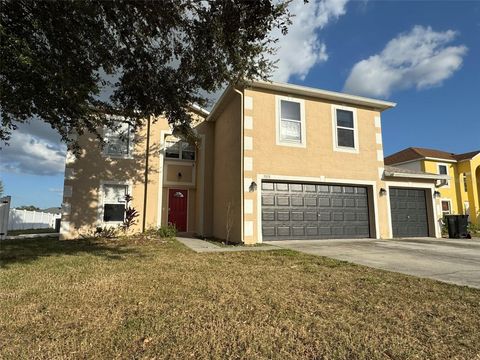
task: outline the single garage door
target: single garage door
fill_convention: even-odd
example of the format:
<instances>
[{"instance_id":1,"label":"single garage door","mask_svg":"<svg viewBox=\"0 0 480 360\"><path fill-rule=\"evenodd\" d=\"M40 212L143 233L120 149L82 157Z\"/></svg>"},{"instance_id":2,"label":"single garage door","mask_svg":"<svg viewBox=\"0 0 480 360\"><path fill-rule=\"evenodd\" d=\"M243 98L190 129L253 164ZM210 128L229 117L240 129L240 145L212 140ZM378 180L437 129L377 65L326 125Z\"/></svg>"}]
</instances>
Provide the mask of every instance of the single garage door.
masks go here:
<instances>
[{"instance_id":1,"label":"single garage door","mask_svg":"<svg viewBox=\"0 0 480 360\"><path fill-rule=\"evenodd\" d=\"M398 188L390 188L389 192L390 194L391 217L392 225L393 237L424 237L428 236L428 222L426 202L426 195L424 189Z\"/></svg>"},{"instance_id":2,"label":"single garage door","mask_svg":"<svg viewBox=\"0 0 480 360\"><path fill-rule=\"evenodd\" d=\"M349 185L317 184L276 182L262 182L261 204L262 208L262 232L264 240L314 239L351 238L366 238L370 235L367 187Z\"/></svg>"}]
</instances>

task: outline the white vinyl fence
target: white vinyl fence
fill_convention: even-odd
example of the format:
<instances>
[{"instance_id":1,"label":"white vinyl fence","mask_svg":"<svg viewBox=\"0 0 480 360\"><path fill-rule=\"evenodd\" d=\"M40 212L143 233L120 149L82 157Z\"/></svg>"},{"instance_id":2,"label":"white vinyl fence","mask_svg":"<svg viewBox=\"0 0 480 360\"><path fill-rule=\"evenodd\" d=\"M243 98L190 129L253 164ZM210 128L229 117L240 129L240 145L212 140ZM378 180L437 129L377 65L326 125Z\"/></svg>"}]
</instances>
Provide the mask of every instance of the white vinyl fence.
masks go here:
<instances>
[{"instance_id":1,"label":"white vinyl fence","mask_svg":"<svg viewBox=\"0 0 480 360\"><path fill-rule=\"evenodd\" d=\"M23 210L11 209L10 208L8 226L8 230L40 229L47 228L55 228L55 221L57 218L61 218L61 214L53 214L44 212Z\"/></svg>"}]
</instances>

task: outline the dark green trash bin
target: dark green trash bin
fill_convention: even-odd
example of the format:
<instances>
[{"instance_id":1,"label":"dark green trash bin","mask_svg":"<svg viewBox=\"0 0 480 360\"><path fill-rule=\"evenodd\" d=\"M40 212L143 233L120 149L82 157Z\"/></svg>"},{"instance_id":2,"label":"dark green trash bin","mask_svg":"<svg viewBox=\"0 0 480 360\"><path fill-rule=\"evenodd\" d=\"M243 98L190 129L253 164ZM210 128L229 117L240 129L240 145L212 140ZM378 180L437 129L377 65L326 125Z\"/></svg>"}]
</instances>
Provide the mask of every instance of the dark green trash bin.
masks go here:
<instances>
[{"instance_id":1,"label":"dark green trash bin","mask_svg":"<svg viewBox=\"0 0 480 360\"><path fill-rule=\"evenodd\" d=\"M445 216L448 228L449 238L467 238L468 236L467 225L468 227L468 215L447 215Z\"/></svg>"}]
</instances>

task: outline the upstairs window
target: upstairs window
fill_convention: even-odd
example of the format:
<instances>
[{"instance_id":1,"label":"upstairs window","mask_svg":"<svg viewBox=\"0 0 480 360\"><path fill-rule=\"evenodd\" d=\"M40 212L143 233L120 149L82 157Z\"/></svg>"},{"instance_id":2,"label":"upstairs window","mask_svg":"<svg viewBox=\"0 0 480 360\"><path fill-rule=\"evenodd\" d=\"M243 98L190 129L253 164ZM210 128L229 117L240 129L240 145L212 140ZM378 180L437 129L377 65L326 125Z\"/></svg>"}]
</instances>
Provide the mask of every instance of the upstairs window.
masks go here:
<instances>
[{"instance_id":1,"label":"upstairs window","mask_svg":"<svg viewBox=\"0 0 480 360\"><path fill-rule=\"evenodd\" d=\"M128 193L128 185L120 185L105 184L103 187L103 222L123 222L125 215L125 197Z\"/></svg>"},{"instance_id":2,"label":"upstairs window","mask_svg":"<svg viewBox=\"0 0 480 360\"><path fill-rule=\"evenodd\" d=\"M277 144L281 145L298 146L305 146L305 123L303 105L303 101L289 98L277 97Z\"/></svg>"},{"instance_id":3,"label":"upstairs window","mask_svg":"<svg viewBox=\"0 0 480 360\"><path fill-rule=\"evenodd\" d=\"M444 164L438 164L438 174L443 175L448 175L448 165ZM444 184L445 186L449 186L449 181L447 180L445 180Z\"/></svg>"},{"instance_id":4,"label":"upstairs window","mask_svg":"<svg viewBox=\"0 0 480 360\"><path fill-rule=\"evenodd\" d=\"M167 140L165 150L165 157L172 159L178 159L194 161L195 159L196 151L195 146L183 141L177 141Z\"/></svg>"},{"instance_id":5,"label":"upstairs window","mask_svg":"<svg viewBox=\"0 0 480 360\"><path fill-rule=\"evenodd\" d=\"M104 139L106 143L104 151L106 155L120 157L126 157L130 155L130 150L132 139L132 135L129 123L120 121L116 121L114 127L116 128L114 129L105 128L104 135Z\"/></svg>"},{"instance_id":6,"label":"upstairs window","mask_svg":"<svg viewBox=\"0 0 480 360\"><path fill-rule=\"evenodd\" d=\"M464 188L464 192L468 192L467 181L467 174L464 173L463 176L463 182Z\"/></svg>"},{"instance_id":7,"label":"upstairs window","mask_svg":"<svg viewBox=\"0 0 480 360\"><path fill-rule=\"evenodd\" d=\"M358 149L357 130L356 121L356 116L355 109L345 107L341 107L333 106L334 116L334 124L335 146L335 150L342 151L356 152Z\"/></svg>"}]
</instances>

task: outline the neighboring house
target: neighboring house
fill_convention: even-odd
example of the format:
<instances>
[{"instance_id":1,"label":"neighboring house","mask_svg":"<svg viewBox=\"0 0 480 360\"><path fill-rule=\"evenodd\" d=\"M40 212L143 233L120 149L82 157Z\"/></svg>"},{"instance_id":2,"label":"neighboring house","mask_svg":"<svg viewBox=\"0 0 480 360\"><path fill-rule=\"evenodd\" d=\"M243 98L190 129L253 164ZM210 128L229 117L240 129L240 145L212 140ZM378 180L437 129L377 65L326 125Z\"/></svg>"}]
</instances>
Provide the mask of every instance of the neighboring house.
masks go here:
<instances>
[{"instance_id":1,"label":"neighboring house","mask_svg":"<svg viewBox=\"0 0 480 360\"><path fill-rule=\"evenodd\" d=\"M80 140L84 152L77 158L69 154L66 161L64 203L61 237L65 239L91 233L98 226L120 225L124 215L124 194L133 195L132 205L141 213L135 230L174 224L180 232L252 244L267 240L345 238L385 238L409 236L440 236L436 182L450 178L445 175L384 166L380 113L396 105L389 102L288 84L255 82L244 87L228 87L209 114L197 108L191 108L197 119L193 127L199 138L198 146L193 146L172 135L167 120L160 118L134 136L121 136L117 133L105 132L107 144L103 152L94 136L84 136Z\"/></svg>"},{"instance_id":2,"label":"neighboring house","mask_svg":"<svg viewBox=\"0 0 480 360\"><path fill-rule=\"evenodd\" d=\"M480 150L470 152L461 154L455 154L437 150L414 147L410 147L385 158L385 164L414 170L430 172L447 175L452 179L440 184L439 189L441 196L441 210L444 215L451 214L462 214L469 215L470 221L475 224L480 224Z\"/></svg>"}]
</instances>

